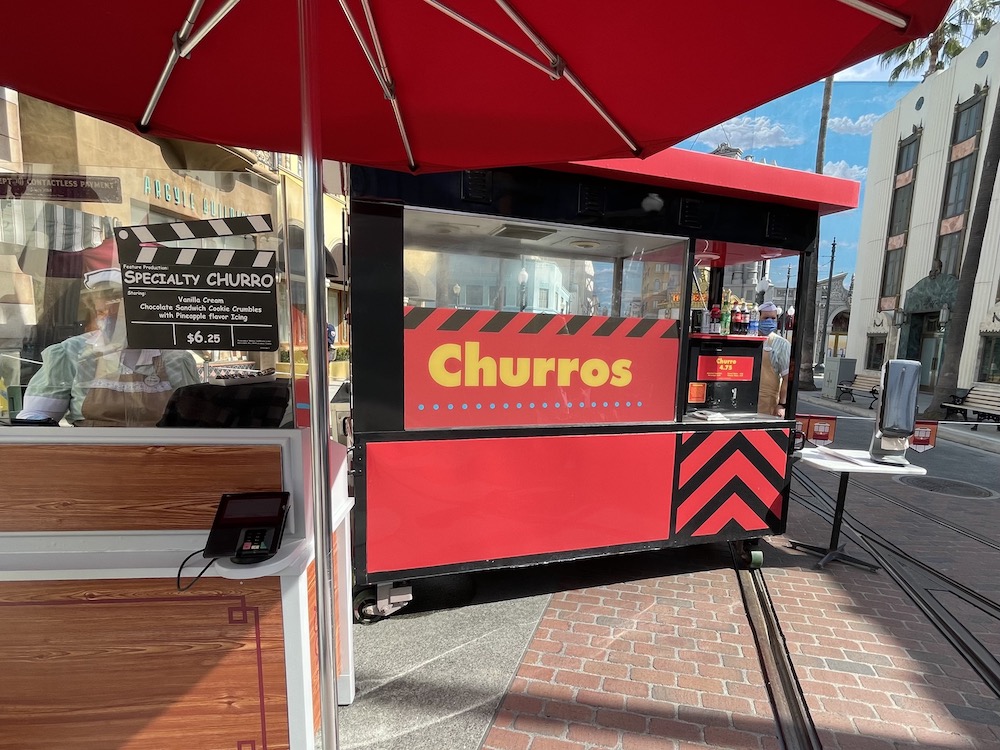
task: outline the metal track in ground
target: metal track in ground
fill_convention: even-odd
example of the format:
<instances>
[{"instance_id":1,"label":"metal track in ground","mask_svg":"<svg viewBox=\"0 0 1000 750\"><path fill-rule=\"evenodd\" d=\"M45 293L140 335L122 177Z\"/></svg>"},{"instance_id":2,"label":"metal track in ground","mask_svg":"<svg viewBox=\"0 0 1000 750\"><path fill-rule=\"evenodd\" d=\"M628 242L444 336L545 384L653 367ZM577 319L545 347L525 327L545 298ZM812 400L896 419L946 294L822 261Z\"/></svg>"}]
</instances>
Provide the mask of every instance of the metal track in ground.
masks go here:
<instances>
[{"instance_id":1,"label":"metal track in ground","mask_svg":"<svg viewBox=\"0 0 1000 750\"><path fill-rule=\"evenodd\" d=\"M949 643L976 672L993 694L1000 698L1000 661L940 600L939 595L945 594L954 596L1000 622L1000 604L984 596L909 554L850 514L844 513L843 530L852 541L867 552L875 561L897 584ZM803 473L799 467L793 467L793 475L808 493L792 490L791 495L796 501L827 520L832 522L834 502L818 483ZM923 581L903 568L900 562L904 562L918 569L925 575Z\"/></svg>"},{"instance_id":2,"label":"metal track in ground","mask_svg":"<svg viewBox=\"0 0 1000 750\"><path fill-rule=\"evenodd\" d=\"M765 682L777 727L777 735L784 750L821 750L822 746L796 675L778 619L761 570L747 568L742 562L736 544L730 544L749 624L757 647Z\"/></svg>"}]
</instances>

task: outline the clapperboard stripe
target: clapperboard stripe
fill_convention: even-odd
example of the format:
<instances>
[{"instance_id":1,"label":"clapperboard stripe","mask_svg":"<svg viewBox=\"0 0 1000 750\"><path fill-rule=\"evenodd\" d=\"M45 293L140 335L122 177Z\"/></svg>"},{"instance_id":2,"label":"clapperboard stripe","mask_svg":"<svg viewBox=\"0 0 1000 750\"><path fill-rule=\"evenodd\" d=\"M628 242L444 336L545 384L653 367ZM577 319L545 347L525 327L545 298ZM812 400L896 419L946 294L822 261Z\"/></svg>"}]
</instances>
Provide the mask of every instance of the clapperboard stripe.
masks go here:
<instances>
[{"instance_id":1,"label":"clapperboard stripe","mask_svg":"<svg viewBox=\"0 0 1000 750\"><path fill-rule=\"evenodd\" d=\"M524 313L505 311L410 307L404 314L404 328L411 330L424 326L430 326L442 331L456 332L469 328L485 333L498 333L519 320L525 321L516 333L528 335L538 334L547 330L555 322L559 326L556 335L639 338L679 338L677 321L670 319L618 318L602 318L579 315L568 316L545 313Z\"/></svg>"},{"instance_id":2,"label":"clapperboard stripe","mask_svg":"<svg viewBox=\"0 0 1000 750\"><path fill-rule=\"evenodd\" d=\"M258 268L274 268L276 261L276 253L269 251L254 251L178 248L159 246L150 247L142 246L136 258L136 263L145 264L157 263L167 265L215 267L230 267L238 260L242 260L240 267L248 265Z\"/></svg>"},{"instance_id":3,"label":"clapperboard stripe","mask_svg":"<svg viewBox=\"0 0 1000 750\"><path fill-rule=\"evenodd\" d=\"M254 216L231 217L219 219L166 223L127 227L121 227L115 230L118 239L125 242L148 243L209 238L270 232L273 228L270 215L252 215Z\"/></svg>"},{"instance_id":4,"label":"clapperboard stripe","mask_svg":"<svg viewBox=\"0 0 1000 750\"><path fill-rule=\"evenodd\" d=\"M756 531L775 526L783 514L783 488L786 482L788 430L755 431L753 440L740 431L719 430L707 433L688 433L681 436L677 452L678 468L674 528L674 535L692 538L716 534L728 527L738 532Z\"/></svg>"}]
</instances>

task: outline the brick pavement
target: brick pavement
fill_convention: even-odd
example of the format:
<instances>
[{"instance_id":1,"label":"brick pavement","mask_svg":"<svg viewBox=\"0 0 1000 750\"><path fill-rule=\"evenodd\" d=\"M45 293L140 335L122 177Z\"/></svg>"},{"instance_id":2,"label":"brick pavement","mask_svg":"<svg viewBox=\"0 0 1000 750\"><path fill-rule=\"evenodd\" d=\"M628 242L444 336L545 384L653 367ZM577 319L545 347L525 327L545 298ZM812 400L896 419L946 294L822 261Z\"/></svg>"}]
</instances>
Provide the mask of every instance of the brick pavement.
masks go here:
<instances>
[{"instance_id":1,"label":"brick pavement","mask_svg":"<svg viewBox=\"0 0 1000 750\"><path fill-rule=\"evenodd\" d=\"M579 750L597 748L628 750L699 747L772 749L778 747L753 638L745 617L734 570L714 570L563 592L554 595L482 747L486 750Z\"/></svg>"},{"instance_id":2,"label":"brick pavement","mask_svg":"<svg viewBox=\"0 0 1000 750\"><path fill-rule=\"evenodd\" d=\"M732 748L765 750L778 747L755 647L731 569L716 569L555 593L482 745L482 750L566 750L668 748ZM791 549L780 536L765 546L766 577L798 675L826 750L994 750L1000 746L1000 702L885 572L874 574L837 563L816 571L813 558ZM868 497L871 514L881 513L885 535L910 542L927 537L926 520ZM956 541L941 551L972 585L996 584L994 572L978 558ZM798 540L823 544L829 539L829 524L793 502L788 526ZM969 621L996 647L1000 627L969 615ZM866 503L852 492L852 508L864 512Z\"/></svg>"}]
</instances>

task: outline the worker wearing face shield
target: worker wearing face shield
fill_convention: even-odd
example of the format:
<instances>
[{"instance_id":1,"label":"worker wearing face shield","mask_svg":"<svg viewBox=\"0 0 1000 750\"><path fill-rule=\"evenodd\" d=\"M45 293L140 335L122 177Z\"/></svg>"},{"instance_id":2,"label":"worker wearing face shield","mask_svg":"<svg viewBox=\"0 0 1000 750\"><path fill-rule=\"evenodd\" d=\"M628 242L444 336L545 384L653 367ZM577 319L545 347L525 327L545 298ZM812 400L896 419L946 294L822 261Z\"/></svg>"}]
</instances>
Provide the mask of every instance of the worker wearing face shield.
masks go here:
<instances>
[{"instance_id":1,"label":"worker wearing face shield","mask_svg":"<svg viewBox=\"0 0 1000 750\"><path fill-rule=\"evenodd\" d=\"M22 411L16 416L20 422L58 422L63 419L75 426L130 427L153 426L159 420L173 391L181 386L200 382L194 358L187 352L152 349L131 349L127 347L120 270L108 268L86 274L81 299L87 315L87 331L46 348L42 354L43 365L30 381L25 392Z\"/></svg>"},{"instance_id":2,"label":"worker wearing face shield","mask_svg":"<svg viewBox=\"0 0 1000 750\"><path fill-rule=\"evenodd\" d=\"M766 337L763 346L763 359L761 368L758 413L784 418L786 407L789 379L791 347L787 339L777 333L778 308L773 302L768 301L759 306L759 334Z\"/></svg>"}]
</instances>

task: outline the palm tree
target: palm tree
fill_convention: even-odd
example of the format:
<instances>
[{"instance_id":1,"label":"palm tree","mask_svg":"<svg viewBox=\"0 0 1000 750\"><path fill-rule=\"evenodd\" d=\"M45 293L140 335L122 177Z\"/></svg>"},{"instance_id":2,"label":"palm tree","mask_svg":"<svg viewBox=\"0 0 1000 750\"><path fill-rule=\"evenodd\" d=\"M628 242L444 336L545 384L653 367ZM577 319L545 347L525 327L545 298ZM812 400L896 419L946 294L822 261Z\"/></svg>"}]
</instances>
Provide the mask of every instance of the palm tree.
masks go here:
<instances>
[{"instance_id":1,"label":"palm tree","mask_svg":"<svg viewBox=\"0 0 1000 750\"><path fill-rule=\"evenodd\" d=\"M964 50L968 41L988 32L997 19L1000 3L996 0L956 0L939 26L927 37L915 40L880 55L879 59L883 67L894 65L888 80L895 81L904 75L923 73L924 79L932 73L945 67L957 55Z\"/></svg>"},{"instance_id":2,"label":"palm tree","mask_svg":"<svg viewBox=\"0 0 1000 750\"><path fill-rule=\"evenodd\" d=\"M969 226L969 237L961 265L957 294L946 333L940 368L930 405L922 414L925 418L942 419L946 416L940 406L941 402L947 402L958 387L958 369L961 356L944 356L944 353L961 353L970 316L973 293L1000 159L1000 97L994 109L990 133L983 160L978 191ZM880 56L883 66L897 63L890 73L890 80L896 80L905 73L923 72L924 78L942 68L964 49L967 43L990 30L1000 15L1000 0L960 0L954 2L942 23L927 37L899 47Z\"/></svg>"}]
</instances>

